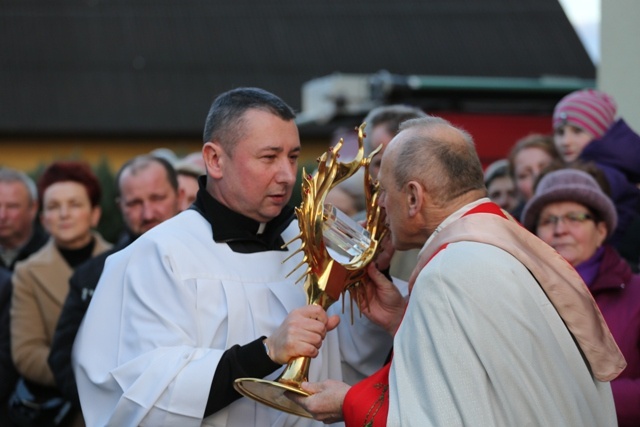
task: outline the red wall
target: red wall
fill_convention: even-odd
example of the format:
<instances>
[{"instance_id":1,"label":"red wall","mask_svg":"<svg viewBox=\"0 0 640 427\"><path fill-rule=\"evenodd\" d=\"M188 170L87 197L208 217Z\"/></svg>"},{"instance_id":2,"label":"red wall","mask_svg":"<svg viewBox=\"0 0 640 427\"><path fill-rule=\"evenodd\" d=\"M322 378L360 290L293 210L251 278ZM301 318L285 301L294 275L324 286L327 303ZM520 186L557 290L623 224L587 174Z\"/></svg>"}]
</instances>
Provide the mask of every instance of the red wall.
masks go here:
<instances>
[{"instance_id":1,"label":"red wall","mask_svg":"<svg viewBox=\"0 0 640 427\"><path fill-rule=\"evenodd\" d=\"M531 133L552 133L551 116L535 115L537 116L517 115L479 114L438 112L437 115L464 129L473 136L480 159L485 167L490 163L496 160L507 156L513 144L519 139Z\"/></svg>"}]
</instances>

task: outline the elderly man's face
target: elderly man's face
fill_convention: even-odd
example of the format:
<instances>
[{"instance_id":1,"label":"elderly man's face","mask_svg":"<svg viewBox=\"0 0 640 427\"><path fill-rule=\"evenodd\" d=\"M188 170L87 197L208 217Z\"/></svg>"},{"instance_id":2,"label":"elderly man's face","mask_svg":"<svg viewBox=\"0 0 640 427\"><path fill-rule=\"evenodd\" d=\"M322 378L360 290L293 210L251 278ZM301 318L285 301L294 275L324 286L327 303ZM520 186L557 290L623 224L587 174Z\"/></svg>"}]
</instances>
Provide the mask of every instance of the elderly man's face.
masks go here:
<instances>
[{"instance_id":1,"label":"elderly man's face","mask_svg":"<svg viewBox=\"0 0 640 427\"><path fill-rule=\"evenodd\" d=\"M385 210L387 226L390 232L393 246L399 250L405 250L411 248L407 239L407 227L409 218L407 214L406 197L406 193L404 188L399 188L395 180L394 170L396 159L395 151L391 145L386 151L382 158L381 166L378 175L378 179L380 186L379 205Z\"/></svg>"},{"instance_id":2,"label":"elderly man's face","mask_svg":"<svg viewBox=\"0 0 640 427\"><path fill-rule=\"evenodd\" d=\"M37 203L31 200L27 187L21 182L0 182L0 245L6 248L14 248L24 244L31 234L35 217L37 212Z\"/></svg>"}]
</instances>

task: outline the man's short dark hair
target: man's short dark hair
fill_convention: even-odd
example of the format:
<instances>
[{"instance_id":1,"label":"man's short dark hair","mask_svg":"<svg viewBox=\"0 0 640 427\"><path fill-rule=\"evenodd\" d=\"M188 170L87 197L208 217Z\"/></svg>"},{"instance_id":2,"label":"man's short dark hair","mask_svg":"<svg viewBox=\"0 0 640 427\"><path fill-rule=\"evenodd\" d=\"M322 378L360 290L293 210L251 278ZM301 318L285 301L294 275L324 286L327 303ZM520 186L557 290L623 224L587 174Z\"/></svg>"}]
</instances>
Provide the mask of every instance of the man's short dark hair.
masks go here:
<instances>
[{"instance_id":1,"label":"man's short dark hair","mask_svg":"<svg viewBox=\"0 0 640 427\"><path fill-rule=\"evenodd\" d=\"M231 154L239 138L243 137L243 114L250 109L256 109L268 112L286 121L295 120L295 113L292 108L276 95L262 89L249 87L242 87L223 93L216 98L212 104L206 119L203 136L203 142L218 141L227 153Z\"/></svg>"}]
</instances>

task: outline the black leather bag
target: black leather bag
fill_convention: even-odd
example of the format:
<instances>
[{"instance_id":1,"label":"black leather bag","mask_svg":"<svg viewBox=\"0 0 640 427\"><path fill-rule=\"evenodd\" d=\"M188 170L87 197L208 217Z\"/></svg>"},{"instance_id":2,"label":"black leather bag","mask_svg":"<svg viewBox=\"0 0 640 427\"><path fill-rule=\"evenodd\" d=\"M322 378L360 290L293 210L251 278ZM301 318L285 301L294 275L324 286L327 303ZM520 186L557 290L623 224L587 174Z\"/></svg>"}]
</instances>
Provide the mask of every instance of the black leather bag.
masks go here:
<instances>
[{"instance_id":1,"label":"black leather bag","mask_svg":"<svg viewBox=\"0 0 640 427\"><path fill-rule=\"evenodd\" d=\"M8 414L10 419L14 426L21 427L49 427L62 426L68 420L71 408L71 403L63 398L58 390L54 388L41 386L25 380L24 378L20 378L17 383L16 388L10 397L8 403Z\"/></svg>"}]
</instances>

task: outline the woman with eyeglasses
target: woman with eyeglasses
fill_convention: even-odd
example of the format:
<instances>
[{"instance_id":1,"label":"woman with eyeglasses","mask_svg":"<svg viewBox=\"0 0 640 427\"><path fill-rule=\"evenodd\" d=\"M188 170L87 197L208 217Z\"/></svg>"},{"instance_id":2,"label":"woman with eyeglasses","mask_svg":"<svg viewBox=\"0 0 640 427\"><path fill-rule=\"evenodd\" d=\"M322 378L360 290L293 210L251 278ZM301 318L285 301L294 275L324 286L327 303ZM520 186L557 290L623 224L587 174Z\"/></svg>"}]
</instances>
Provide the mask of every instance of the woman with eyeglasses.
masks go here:
<instances>
[{"instance_id":1,"label":"woman with eyeglasses","mask_svg":"<svg viewBox=\"0 0 640 427\"><path fill-rule=\"evenodd\" d=\"M620 376L611 382L619 426L640 426L640 275L633 274L628 264L607 241L617 224L616 210L610 198L606 195L593 177L584 171L573 169L562 169L547 173L541 178L532 197L523 209L522 220L523 225L552 247L575 268L589 288L628 364Z\"/></svg>"}]
</instances>

